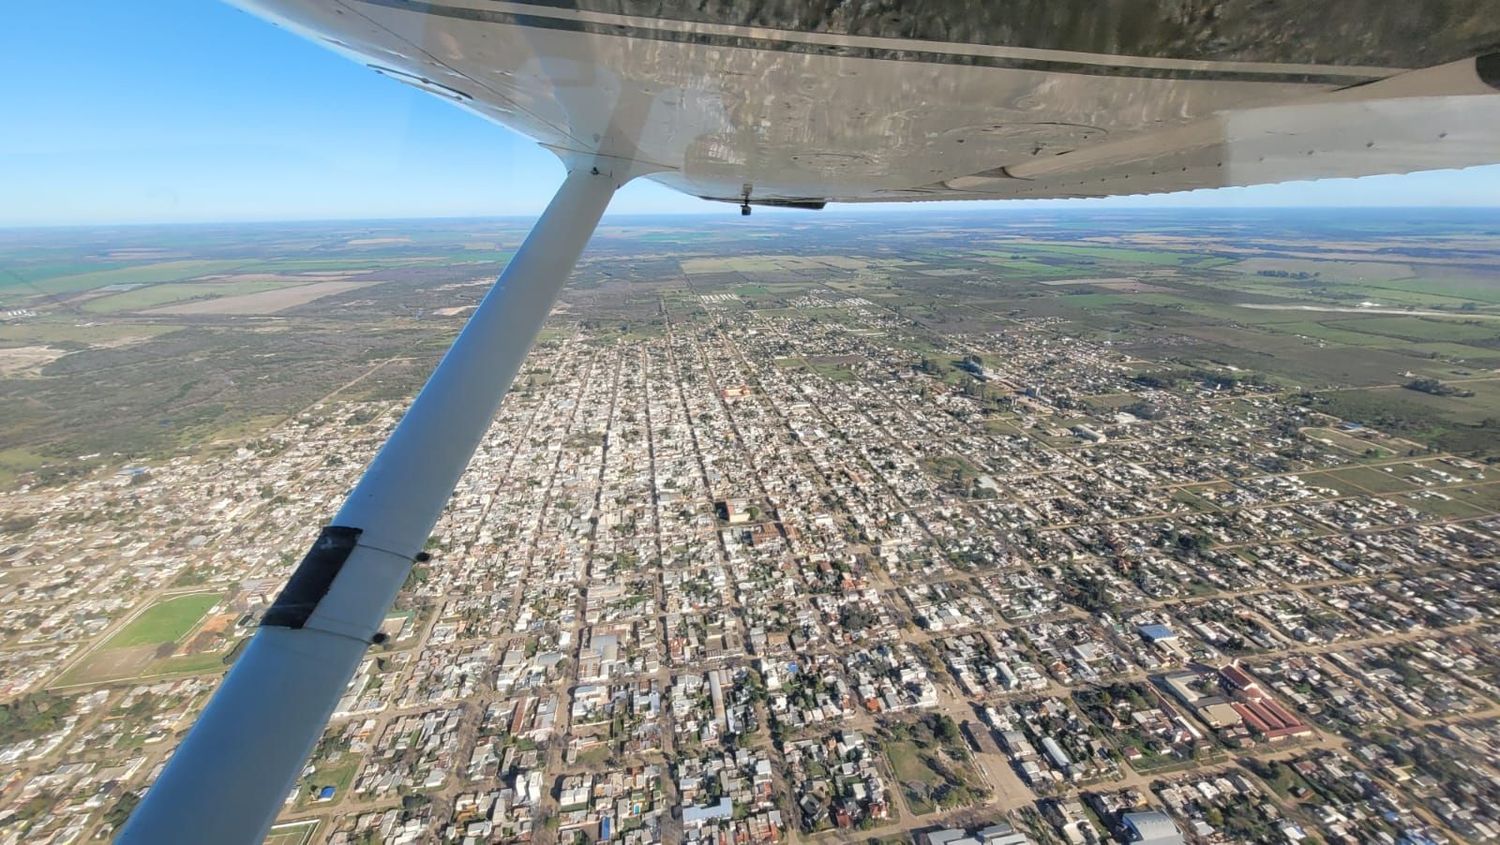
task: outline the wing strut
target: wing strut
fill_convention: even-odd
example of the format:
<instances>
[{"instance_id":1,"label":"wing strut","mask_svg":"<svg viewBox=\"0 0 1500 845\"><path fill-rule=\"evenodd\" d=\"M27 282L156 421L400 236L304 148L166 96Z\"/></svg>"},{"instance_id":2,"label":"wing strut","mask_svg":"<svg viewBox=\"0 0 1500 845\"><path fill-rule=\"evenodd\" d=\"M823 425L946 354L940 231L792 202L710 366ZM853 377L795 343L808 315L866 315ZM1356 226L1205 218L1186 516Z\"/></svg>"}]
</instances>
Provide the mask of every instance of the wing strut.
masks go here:
<instances>
[{"instance_id":1,"label":"wing strut","mask_svg":"<svg viewBox=\"0 0 1500 845\"><path fill-rule=\"evenodd\" d=\"M425 543L430 532L614 192L632 174L591 162L573 167L559 191L434 372L332 522L325 528L196 722L121 832L120 843L261 843Z\"/></svg>"}]
</instances>

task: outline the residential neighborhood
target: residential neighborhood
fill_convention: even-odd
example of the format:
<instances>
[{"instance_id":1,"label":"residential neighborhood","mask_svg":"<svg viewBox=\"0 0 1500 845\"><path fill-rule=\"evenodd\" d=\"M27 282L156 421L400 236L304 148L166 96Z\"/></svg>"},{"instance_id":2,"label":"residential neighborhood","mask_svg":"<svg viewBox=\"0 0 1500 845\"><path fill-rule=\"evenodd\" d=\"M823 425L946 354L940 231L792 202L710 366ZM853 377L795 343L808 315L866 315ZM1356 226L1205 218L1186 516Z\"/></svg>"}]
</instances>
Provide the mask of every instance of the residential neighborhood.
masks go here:
<instances>
[{"instance_id":1,"label":"residential neighborhood","mask_svg":"<svg viewBox=\"0 0 1500 845\"><path fill-rule=\"evenodd\" d=\"M531 355L284 807L273 843L607 843L689 845L862 842L1000 845L1119 842L1500 842L1496 761L1500 759L1500 520L1493 467L1344 422L1254 379L1161 383L1158 363L1057 331L1052 320L1018 317L915 345L905 319L861 297L818 286L805 304L820 320L783 309L749 309L719 292L678 303L638 331L558 320ZM8 523L0 604L0 845L107 841L148 787L297 562L288 552L309 540L403 411L400 401L333 398L212 459L177 459L0 498Z\"/></svg>"}]
</instances>

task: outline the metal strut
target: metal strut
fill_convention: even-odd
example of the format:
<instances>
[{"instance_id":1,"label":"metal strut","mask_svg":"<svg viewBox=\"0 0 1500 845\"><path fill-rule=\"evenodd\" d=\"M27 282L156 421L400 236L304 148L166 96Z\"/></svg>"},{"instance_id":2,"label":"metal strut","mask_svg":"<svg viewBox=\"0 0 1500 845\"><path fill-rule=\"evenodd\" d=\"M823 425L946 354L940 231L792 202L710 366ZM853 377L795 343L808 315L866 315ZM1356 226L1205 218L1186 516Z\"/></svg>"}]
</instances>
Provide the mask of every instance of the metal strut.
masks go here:
<instances>
[{"instance_id":1,"label":"metal strut","mask_svg":"<svg viewBox=\"0 0 1500 845\"><path fill-rule=\"evenodd\" d=\"M633 174L605 172L593 163L575 166L491 291L487 294L332 522L321 534L243 652L116 840L122 843L258 843L263 840L383 620L570 273L616 189Z\"/></svg>"}]
</instances>

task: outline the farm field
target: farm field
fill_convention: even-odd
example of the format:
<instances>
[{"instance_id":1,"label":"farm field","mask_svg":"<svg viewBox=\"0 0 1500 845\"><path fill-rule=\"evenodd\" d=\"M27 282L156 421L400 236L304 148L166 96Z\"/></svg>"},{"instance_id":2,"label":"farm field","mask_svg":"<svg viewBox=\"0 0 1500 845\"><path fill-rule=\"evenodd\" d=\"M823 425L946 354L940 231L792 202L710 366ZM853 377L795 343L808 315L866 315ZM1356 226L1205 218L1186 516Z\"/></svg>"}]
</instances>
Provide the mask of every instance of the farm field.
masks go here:
<instances>
[{"instance_id":1,"label":"farm field","mask_svg":"<svg viewBox=\"0 0 1500 845\"><path fill-rule=\"evenodd\" d=\"M892 339L939 361L957 357L956 348L933 337L987 333L1012 321L1046 321L1058 332L1107 343L1179 368L1228 367L1313 396L1317 404L1373 424L1386 420L1420 443L1470 450L1484 448L1500 364L1500 247L1479 218L1458 211L1409 238L1411 222L1372 213L1333 218L1306 213L1195 215L1191 232L1177 214L1085 215L1063 213L1023 218L964 213L916 224L883 215L844 218L827 230L738 220L689 231L667 218L606 221L564 295L564 307L619 315L633 338L660 329L646 324L660 306L682 302L810 316L854 327L857 312L833 300L854 296L905 325ZM145 228L104 250L82 251L63 234L0 240L0 301L13 315L0 321L0 383L10 401L0 406L0 485L30 473L57 479L88 470L107 452L149 457L264 427L366 373L379 361L399 357L349 395L405 396L415 387L521 238L529 220L199 229ZM1429 396L1400 388L1414 378L1464 382L1471 396ZM849 367L830 349L825 362L803 363L835 379L849 379ZM1444 262L1444 238L1462 251Z\"/></svg>"},{"instance_id":2,"label":"farm field","mask_svg":"<svg viewBox=\"0 0 1500 845\"><path fill-rule=\"evenodd\" d=\"M241 265L242 261L232 260L185 260L143 264L74 274L49 276L45 269L38 273L28 272L25 268L14 270L8 277L0 277L0 305L8 305L38 296L50 296L96 290L117 285L145 285L177 281L224 271Z\"/></svg>"},{"instance_id":3,"label":"farm field","mask_svg":"<svg viewBox=\"0 0 1500 845\"><path fill-rule=\"evenodd\" d=\"M201 314L240 315L274 314L330 296L362 288L361 282L328 281L292 286L277 286L257 291L248 290L235 295L230 294L201 301L195 301L152 309L147 313L165 315L197 315Z\"/></svg>"},{"instance_id":4,"label":"farm field","mask_svg":"<svg viewBox=\"0 0 1500 845\"><path fill-rule=\"evenodd\" d=\"M171 303L205 298L234 297L276 290L285 286L277 282L261 281L244 281L236 282L218 281L208 282L174 283L149 285L122 292L88 300L82 303L81 308L88 313L105 314L139 311Z\"/></svg>"}]
</instances>

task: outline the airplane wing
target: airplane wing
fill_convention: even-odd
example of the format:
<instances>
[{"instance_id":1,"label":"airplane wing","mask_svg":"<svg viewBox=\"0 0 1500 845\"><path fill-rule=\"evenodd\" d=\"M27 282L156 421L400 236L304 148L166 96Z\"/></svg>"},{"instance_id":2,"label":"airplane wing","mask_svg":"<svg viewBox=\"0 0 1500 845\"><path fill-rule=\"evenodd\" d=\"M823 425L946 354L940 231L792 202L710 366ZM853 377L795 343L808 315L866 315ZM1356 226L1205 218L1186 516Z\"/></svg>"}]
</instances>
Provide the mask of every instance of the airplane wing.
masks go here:
<instances>
[{"instance_id":1,"label":"airplane wing","mask_svg":"<svg viewBox=\"0 0 1500 845\"><path fill-rule=\"evenodd\" d=\"M1088 145L900 193L907 199L1069 198L1169 192L1313 179L1401 173L1494 163L1500 134L1500 100L1494 86L1500 83L1500 54L1402 74L1380 81L1301 98L1282 104L1227 110L1185 124ZM848 198L855 201L884 200L883 196Z\"/></svg>"},{"instance_id":2,"label":"airplane wing","mask_svg":"<svg viewBox=\"0 0 1500 845\"><path fill-rule=\"evenodd\" d=\"M1089 197L1470 166L1500 161L1500 4L1492 0L1437 0L1413 5L1361 0L1299 5L1240 0L1193 4L1148 0L1010 0L1004 4L939 0L919 4L637 0L237 0L238 4L299 31L392 78L444 97L567 155L604 155L651 166L650 178L690 195L724 201L817 206L824 202Z\"/></svg>"}]
</instances>

